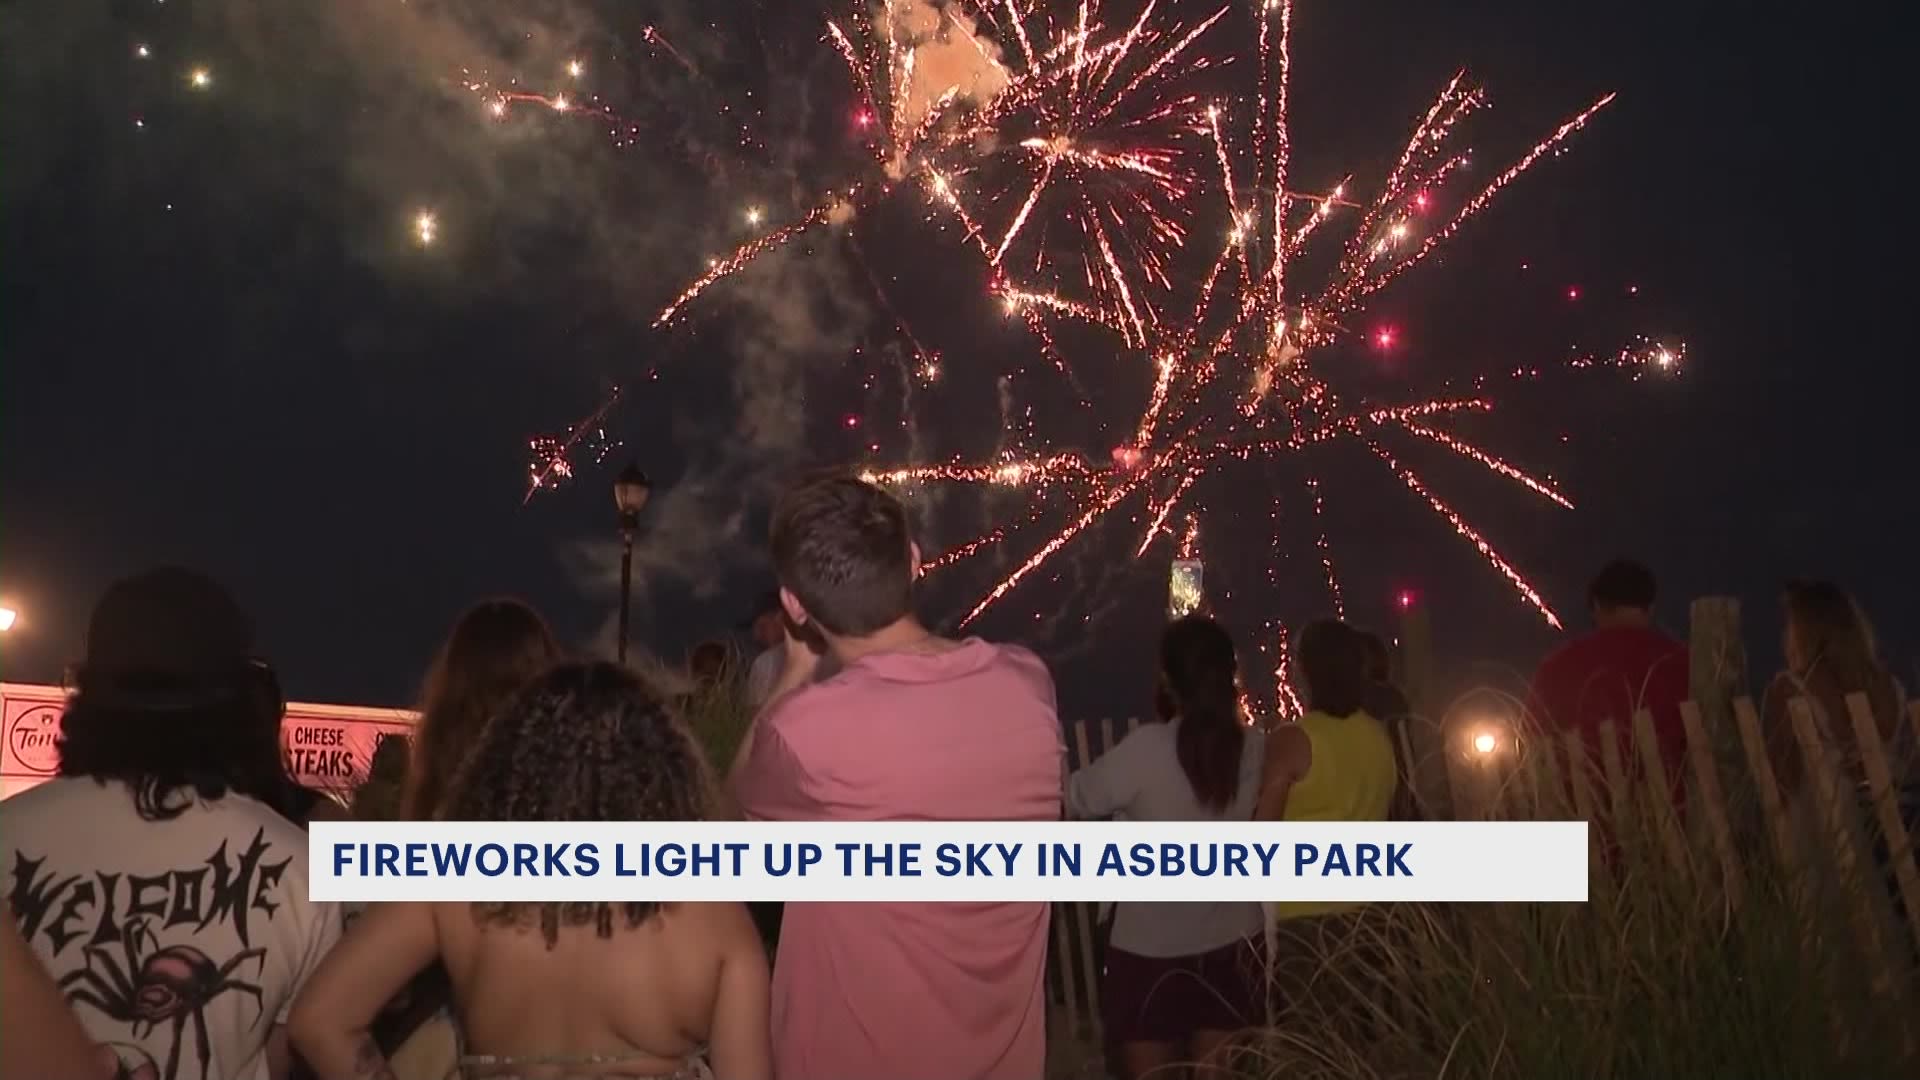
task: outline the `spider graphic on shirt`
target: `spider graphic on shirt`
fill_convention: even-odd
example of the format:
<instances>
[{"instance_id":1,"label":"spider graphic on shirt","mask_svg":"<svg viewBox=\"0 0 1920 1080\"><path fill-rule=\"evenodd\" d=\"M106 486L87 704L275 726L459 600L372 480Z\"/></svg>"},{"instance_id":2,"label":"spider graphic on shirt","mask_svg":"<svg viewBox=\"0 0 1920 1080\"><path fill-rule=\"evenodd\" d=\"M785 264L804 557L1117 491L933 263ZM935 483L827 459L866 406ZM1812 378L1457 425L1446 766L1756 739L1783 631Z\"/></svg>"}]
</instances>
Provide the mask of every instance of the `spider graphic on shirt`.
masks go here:
<instances>
[{"instance_id":1,"label":"spider graphic on shirt","mask_svg":"<svg viewBox=\"0 0 1920 1080\"><path fill-rule=\"evenodd\" d=\"M216 997L231 992L252 996L258 1013L265 1011L260 985L237 978L235 972L248 961L255 963L255 975L264 970L265 948L245 949L220 965L198 948L184 944L161 947L145 921L136 919L123 924L118 959L109 947L94 945L85 947L86 967L63 976L59 983L71 1002L86 1004L110 1018L131 1024L133 1038L142 1039L163 1021L171 1024L172 1041L159 1080L177 1080L186 1025L192 1021L200 1077L209 1076L211 1051L204 1010Z\"/></svg>"}]
</instances>

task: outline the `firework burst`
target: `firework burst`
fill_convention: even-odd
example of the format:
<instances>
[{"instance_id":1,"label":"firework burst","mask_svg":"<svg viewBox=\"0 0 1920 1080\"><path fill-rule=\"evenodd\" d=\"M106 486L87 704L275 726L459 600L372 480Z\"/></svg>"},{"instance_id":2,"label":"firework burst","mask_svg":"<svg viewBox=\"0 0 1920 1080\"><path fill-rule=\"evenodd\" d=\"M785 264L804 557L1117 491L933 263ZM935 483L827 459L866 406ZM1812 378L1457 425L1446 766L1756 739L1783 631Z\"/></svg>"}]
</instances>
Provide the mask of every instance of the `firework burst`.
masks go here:
<instances>
[{"instance_id":1,"label":"firework burst","mask_svg":"<svg viewBox=\"0 0 1920 1080\"><path fill-rule=\"evenodd\" d=\"M1188 122L1196 100L1177 91L1181 80L1215 65L1217 58L1196 52L1196 44L1229 10L1222 7L1194 26L1163 25L1151 0L1131 23L1106 28L1093 1L1080 4L1073 19L1057 23L1010 0L941 7L928 0L885 0L827 24L827 37L846 65L856 94L854 124L867 133L872 168L864 180L822 195L810 210L745 242L698 277L656 316L656 326L672 322L707 288L816 225L846 225L864 203L902 191L918 192L932 211L954 215L989 268L996 289L1022 312L1055 367L1065 369L1037 307L1076 308L1125 329L1128 344L1142 345L1160 318L1158 303L1174 288L1172 256L1186 241L1194 194L1203 182L1204 146ZM1007 285L1015 274L1052 281L1044 294L1025 295Z\"/></svg>"},{"instance_id":2,"label":"firework burst","mask_svg":"<svg viewBox=\"0 0 1920 1080\"><path fill-rule=\"evenodd\" d=\"M1296 461L1326 589L1336 610L1345 609L1339 571L1324 525L1326 485L1307 457L1330 442L1353 443L1457 534L1513 592L1555 628L1561 623L1546 599L1490 540L1384 441L1390 434L1441 447L1555 506L1573 506L1557 487L1442 426L1450 416L1493 408L1479 393L1391 403L1364 400L1340 386L1338 357L1354 347L1392 350L1401 338L1394 326L1361 327L1369 300L1429 258L1539 159L1557 150L1614 99L1609 93L1577 112L1489 179L1470 188L1463 181L1471 156L1458 134L1488 99L1464 72L1454 75L1417 122L1391 170L1367 193L1352 178L1315 190L1294 180L1291 122L1293 4L1264 0L1247 35L1258 88L1250 97L1191 92L1192 73L1233 61L1231 6L1181 25L1163 21L1150 1L1135 18L1108 27L1092 0L1048 17L1008 0L938 10L920 0L889 0L830 27L826 36L847 63L871 141L874 177L823 198L812 210L749 241L689 285L658 318L670 322L706 289L807 228L845 220L859 202L905 188L957 222L983 264L990 293L1033 331L1050 366L1069 371L1053 329L1075 322L1109 332L1150 367L1152 384L1126 439L1103 460L1058 450L1007 453L991 461L869 470L868 478L896 487L941 484L1022 488L1031 493L1029 517L954 547L930 562L942 568L1035 539L965 615L969 623L1106 520L1121 515L1140 527L1126 550L1146 558L1164 537L1183 559L1193 556L1201 519L1236 471ZM1666 373L1684 361L1684 346L1641 338L1612 354L1575 356L1560 366ZM1203 239L1203 275L1177 273L1175 256ZM1271 618L1263 626L1285 666L1287 628ZM1213 206L1226 226L1216 235L1194 224ZM1282 678L1278 706L1298 709Z\"/></svg>"},{"instance_id":3,"label":"firework burst","mask_svg":"<svg viewBox=\"0 0 1920 1080\"><path fill-rule=\"evenodd\" d=\"M1289 187L1292 4L1274 1L1263 6L1254 40L1261 92L1250 102L1162 97L1149 113L1163 120L1180 109L1189 133L1210 143L1218 195L1230 226L1181 319L1146 318L1131 302L1124 272L1098 227L1087 230L1086 263L1113 266L1091 300L1076 300L1008 274L994 276L994 288L1010 309L1097 324L1148 354L1157 374L1132 439L1112 451L1112 467L1090 472L1077 460L1068 468L1049 458L875 476L886 481L1015 482L1034 485L1038 494L1064 490L1073 505L1068 521L995 583L966 616L976 618L1098 521L1128 506L1145 507L1135 557L1146 555L1177 513L1203 513L1211 478L1232 466L1300 454L1332 440L1354 440L1454 531L1553 627L1561 623L1545 599L1493 544L1380 441L1388 428L1433 442L1563 508L1573 504L1554 486L1434 423L1450 413L1491 409L1489 400L1423 400L1386 408L1349 399L1331 380L1333 346L1363 338L1375 348L1391 349L1399 337L1395 329L1356 330L1367 300L1438 249L1527 169L1578 131L1614 98L1609 93L1574 115L1478 189L1465 193L1437 226L1429 224L1470 157L1455 137L1461 123L1483 107L1487 96L1461 72L1448 83L1412 131L1395 166L1365 201L1350 196L1351 180L1319 192ZM1683 347L1642 340L1609 357L1578 356L1567 367L1613 366L1641 372L1670 370L1682 360ZM1321 520L1325 504L1320 482L1309 473L1305 479L1326 586L1336 609L1343 606L1339 575ZM1332 273L1308 285L1291 272L1317 235L1346 234ZM1136 253L1130 261L1149 280L1168 281L1159 262ZM1161 155L1135 150L1143 160L1190 161L1170 148ZM1188 172L1181 171L1181 199L1196 186ZM1198 31L1177 38L1176 50L1194 46ZM990 263L999 269L1005 243L992 250ZM1008 239L1025 223L1024 203Z\"/></svg>"}]
</instances>

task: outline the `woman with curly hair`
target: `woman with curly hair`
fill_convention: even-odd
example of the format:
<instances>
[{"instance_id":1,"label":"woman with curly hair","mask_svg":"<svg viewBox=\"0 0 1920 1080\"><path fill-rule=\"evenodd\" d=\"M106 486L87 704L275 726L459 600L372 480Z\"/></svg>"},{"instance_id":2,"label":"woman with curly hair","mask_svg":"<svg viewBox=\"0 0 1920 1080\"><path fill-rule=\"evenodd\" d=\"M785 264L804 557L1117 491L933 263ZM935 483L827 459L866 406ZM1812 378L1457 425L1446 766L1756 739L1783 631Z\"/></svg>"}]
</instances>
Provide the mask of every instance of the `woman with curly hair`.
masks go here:
<instances>
[{"instance_id":1,"label":"woman with curly hair","mask_svg":"<svg viewBox=\"0 0 1920 1080\"><path fill-rule=\"evenodd\" d=\"M514 692L561 660L562 652L543 618L528 605L508 598L479 602L460 616L438 653L425 679L402 800L403 820L430 820L438 817L450 783L466 752L476 744L488 719Z\"/></svg>"},{"instance_id":2,"label":"woman with curly hair","mask_svg":"<svg viewBox=\"0 0 1920 1080\"><path fill-rule=\"evenodd\" d=\"M760 1080L770 1077L768 961L743 904L633 902L617 903L393 903L374 906L321 965L294 1006L290 1026L299 1051L328 1080L392 1076L368 1029L381 1005L414 975L437 960L450 972L466 1044L460 1068L465 1080L514 1076L695 1077ZM530 684L491 720L456 777L439 816L456 821L699 821L711 816L711 781L707 764L682 725L634 675L612 664L563 665Z\"/></svg>"}]
</instances>

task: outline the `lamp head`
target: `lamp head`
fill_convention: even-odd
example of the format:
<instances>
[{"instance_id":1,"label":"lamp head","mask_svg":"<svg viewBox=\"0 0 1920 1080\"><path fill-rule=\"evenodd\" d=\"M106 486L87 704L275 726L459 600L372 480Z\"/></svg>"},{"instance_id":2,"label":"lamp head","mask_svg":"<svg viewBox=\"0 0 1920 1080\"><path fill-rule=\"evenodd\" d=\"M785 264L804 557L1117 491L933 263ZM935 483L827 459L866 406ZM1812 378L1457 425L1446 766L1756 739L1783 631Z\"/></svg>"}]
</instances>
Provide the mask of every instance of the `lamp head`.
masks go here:
<instances>
[{"instance_id":1,"label":"lamp head","mask_svg":"<svg viewBox=\"0 0 1920 1080\"><path fill-rule=\"evenodd\" d=\"M616 504L623 521L632 519L641 512L649 498L651 486L647 476L634 464L630 464L619 473L614 482L614 495Z\"/></svg>"}]
</instances>

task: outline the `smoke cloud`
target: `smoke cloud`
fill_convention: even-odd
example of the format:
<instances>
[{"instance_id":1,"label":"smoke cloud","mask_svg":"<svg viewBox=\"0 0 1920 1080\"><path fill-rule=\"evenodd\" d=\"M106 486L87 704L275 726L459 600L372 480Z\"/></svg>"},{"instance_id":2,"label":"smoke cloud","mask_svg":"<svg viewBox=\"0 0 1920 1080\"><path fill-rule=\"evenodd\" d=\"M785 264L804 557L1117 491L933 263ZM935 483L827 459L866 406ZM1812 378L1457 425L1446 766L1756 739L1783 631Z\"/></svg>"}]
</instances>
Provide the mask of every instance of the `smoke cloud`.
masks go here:
<instances>
[{"instance_id":1,"label":"smoke cloud","mask_svg":"<svg viewBox=\"0 0 1920 1080\"><path fill-rule=\"evenodd\" d=\"M890 19L895 40L900 46L903 59L896 74L894 112L895 138L914 131L947 99L981 108L990 103L1008 86L1009 74L1000 61L997 43L978 33L975 21L956 6L944 6L929 0L882 1L875 15L875 25L885 27ZM905 175L906 162L897 156L887 170L896 180Z\"/></svg>"}]
</instances>

